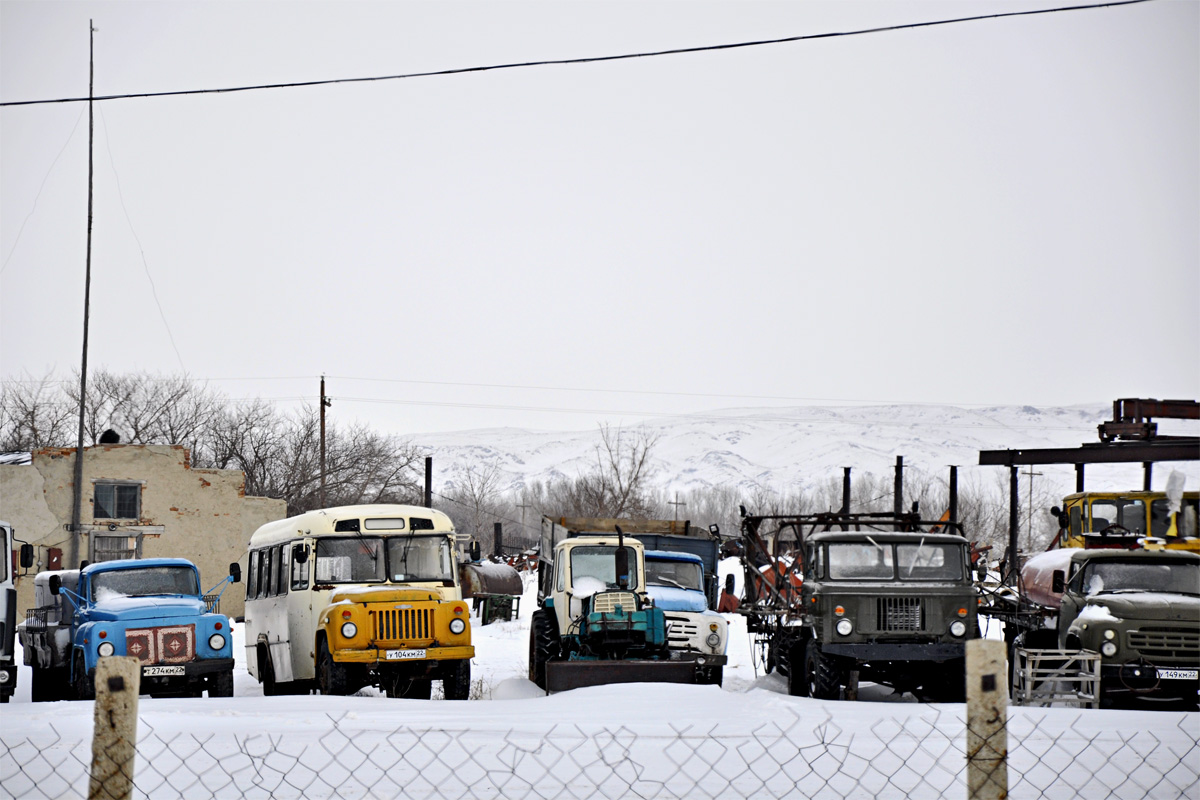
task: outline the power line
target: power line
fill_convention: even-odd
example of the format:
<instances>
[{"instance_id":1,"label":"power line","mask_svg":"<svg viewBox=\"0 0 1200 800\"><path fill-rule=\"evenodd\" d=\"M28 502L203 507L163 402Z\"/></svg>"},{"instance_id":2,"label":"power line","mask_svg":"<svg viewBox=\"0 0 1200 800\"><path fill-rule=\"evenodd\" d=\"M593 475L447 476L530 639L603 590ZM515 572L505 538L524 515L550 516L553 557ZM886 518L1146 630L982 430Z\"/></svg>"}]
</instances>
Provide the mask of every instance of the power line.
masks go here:
<instances>
[{"instance_id":1,"label":"power line","mask_svg":"<svg viewBox=\"0 0 1200 800\"><path fill-rule=\"evenodd\" d=\"M1117 0L1113 2L999 13L836 32L802 35L770 39L602 56L530 61L379 76L264 84L235 87L118 94L101 96L0 102L0 107L95 101L231 93L264 90L422 78L535 67L585 64L689 54L890 32L1002 18L1087 10L1143 3L1151 0Z\"/></svg>"}]
</instances>

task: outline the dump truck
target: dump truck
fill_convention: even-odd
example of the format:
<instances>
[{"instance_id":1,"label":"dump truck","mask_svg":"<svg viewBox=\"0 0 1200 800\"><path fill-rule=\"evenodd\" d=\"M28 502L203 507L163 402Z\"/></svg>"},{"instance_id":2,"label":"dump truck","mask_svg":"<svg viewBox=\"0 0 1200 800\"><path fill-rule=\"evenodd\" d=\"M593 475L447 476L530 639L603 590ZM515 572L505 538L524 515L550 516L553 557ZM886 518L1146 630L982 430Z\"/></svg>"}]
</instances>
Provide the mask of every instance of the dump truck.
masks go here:
<instances>
[{"instance_id":1,"label":"dump truck","mask_svg":"<svg viewBox=\"0 0 1200 800\"><path fill-rule=\"evenodd\" d=\"M823 699L856 698L859 680L873 681L929 700L960 701L965 695L965 643L979 635L976 616L977 596L970 568L970 546L958 523L947 520L923 520L915 513L851 513L842 511L811 515L745 515L742 521L742 556L746 574L742 613L769 670L777 668L787 676L789 694Z\"/></svg>"},{"instance_id":2,"label":"dump truck","mask_svg":"<svg viewBox=\"0 0 1200 800\"><path fill-rule=\"evenodd\" d=\"M176 557L105 561L74 570L43 571L35 576L35 603L18 629L26 664L32 668L32 701L94 698L94 675L98 659L108 656L133 656L141 662L141 689L152 696L199 696L206 691L210 697L229 697L234 693L231 619L217 611L221 589L240 579L240 565L230 564L230 575L207 592L202 593L198 568L190 561Z\"/></svg>"},{"instance_id":3,"label":"dump truck","mask_svg":"<svg viewBox=\"0 0 1200 800\"><path fill-rule=\"evenodd\" d=\"M647 592L645 549L639 540L625 535L618 524L614 533L569 530L550 519L544 519L539 571L538 609L532 614L529 647L529 678L547 693L601 684L637 682L666 682L695 683L702 659L688 661L672 658L665 612L654 606Z\"/></svg>"},{"instance_id":4,"label":"dump truck","mask_svg":"<svg viewBox=\"0 0 1200 800\"><path fill-rule=\"evenodd\" d=\"M1200 691L1200 555L1182 552L1096 548L1066 548L1039 554L1028 560L1020 571L1027 601L1042 610L1043 626L1023 632L1014 639L1014 647L1063 661L1082 651L1100 654L1100 705L1111 706L1161 704L1195 709Z\"/></svg>"}]
</instances>

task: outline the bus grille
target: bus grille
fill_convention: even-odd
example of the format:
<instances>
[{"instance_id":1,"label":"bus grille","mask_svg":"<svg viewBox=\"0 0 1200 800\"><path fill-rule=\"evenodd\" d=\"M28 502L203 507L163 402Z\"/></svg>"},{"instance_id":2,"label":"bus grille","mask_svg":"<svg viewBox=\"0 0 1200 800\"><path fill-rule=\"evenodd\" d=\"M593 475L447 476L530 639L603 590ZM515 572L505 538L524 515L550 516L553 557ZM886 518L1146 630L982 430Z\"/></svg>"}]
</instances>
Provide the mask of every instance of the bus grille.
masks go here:
<instances>
[{"instance_id":1,"label":"bus grille","mask_svg":"<svg viewBox=\"0 0 1200 800\"><path fill-rule=\"evenodd\" d=\"M375 628L374 637L377 641L408 642L415 640L433 640L433 608L418 608L416 609L379 609L374 612Z\"/></svg>"},{"instance_id":2,"label":"bus grille","mask_svg":"<svg viewBox=\"0 0 1200 800\"><path fill-rule=\"evenodd\" d=\"M1200 657L1200 631L1165 627L1148 627L1128 632L1129 646L1142 656L1151 659L1175 659L1195 661Z\"/></svg>"},{"instance_id":3,"label":"bus grille","mask_svg":"<svg viewBox=\"0 0 1200 800\"><path fill-rule=\"evenodd\" d=\"M888 597L877 598L877 608L878 630L888 632L892 631L915 632L923 631L924 625L924 611L922 601L918 598Z\"/></svg>"}]
</instances>

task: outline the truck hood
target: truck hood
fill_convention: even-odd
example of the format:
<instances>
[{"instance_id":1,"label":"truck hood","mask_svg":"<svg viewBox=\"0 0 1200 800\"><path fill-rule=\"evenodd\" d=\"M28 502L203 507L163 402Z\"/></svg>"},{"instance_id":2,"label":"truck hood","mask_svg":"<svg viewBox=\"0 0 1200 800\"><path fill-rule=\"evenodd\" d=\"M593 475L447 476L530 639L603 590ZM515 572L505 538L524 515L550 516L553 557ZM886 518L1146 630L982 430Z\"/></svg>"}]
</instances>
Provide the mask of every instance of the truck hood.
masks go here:
<instances>
[{"instance_id":1,"label":"truck hood","mask_svg":"<svg viewBox=\"0 0 1200 800\"><path fill-rule=\"evenodd\" d=\"M647 592L654 601L655 606L665 611L702 612L707 610L707 600L705 595L700 591L652 585L647 587Z\"/></svg>"},{"instance_id":2,"label":"truck hood","mask_svg":"<svg viewBox=\"0 0 1200 800\"><path fill-rule=\"evenodd\" d=\"M93 620L114 621L159 618L197 616L203 615L206 611L205 603L197 597L181 596L148 596L138 597L128 596L108 599L94 605L88 612L88 617Z\"/></svg>"},{"instance_id":3,"label":"truck hood","mask_svg":"<svg viewBox=\"0 0 1200 800\"><path fill-rule=\"evenodd\" d=\"M1119 619L1140 620L1188 620L1200 622L1200 598L1185 595L1151 592L1099 594L1090 596L1079 616L1099 619L1110 615Z\"/></svg>"}]
</instances>

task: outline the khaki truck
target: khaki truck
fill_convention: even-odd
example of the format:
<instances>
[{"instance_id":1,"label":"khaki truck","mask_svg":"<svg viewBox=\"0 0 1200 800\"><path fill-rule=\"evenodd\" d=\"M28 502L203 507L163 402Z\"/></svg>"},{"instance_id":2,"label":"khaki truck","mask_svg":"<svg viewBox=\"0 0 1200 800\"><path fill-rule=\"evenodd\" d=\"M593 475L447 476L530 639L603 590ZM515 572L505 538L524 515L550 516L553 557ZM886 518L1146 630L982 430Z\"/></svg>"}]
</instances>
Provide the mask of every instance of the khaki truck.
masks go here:
<instances>
[{"instance_id":1,"label":"khaki truck","mask_svg":"<svg viewBox=\"0 0 1200 800\"><path fill-rule=\"evenodd\" d=\"M429 699L434 679L441 682L445 699L468 699L470 684L472 647L468 604L462 598L455 552L455 531L450 518L442 512L418 506L378 504L328 508L265 524L252 535L249 550L245 625L248 670L263 684L264 695L305 693L314 688L324 694L347 695L365 686L378 686L392 697Z\"/></svg>"}]
</instances>

